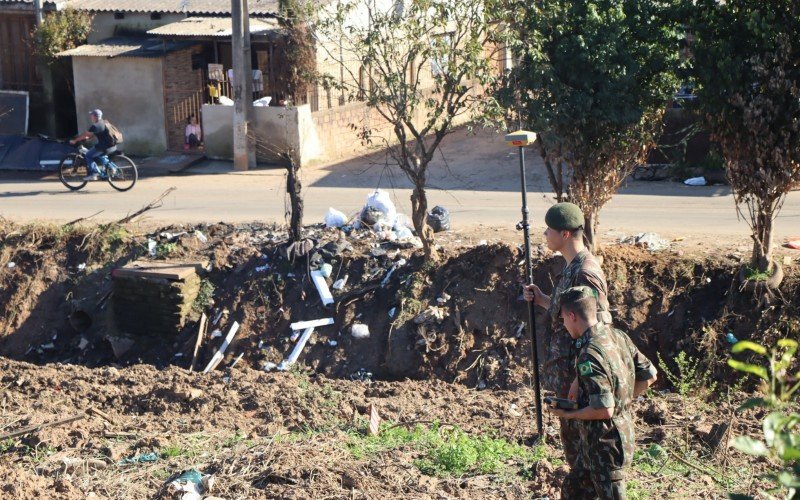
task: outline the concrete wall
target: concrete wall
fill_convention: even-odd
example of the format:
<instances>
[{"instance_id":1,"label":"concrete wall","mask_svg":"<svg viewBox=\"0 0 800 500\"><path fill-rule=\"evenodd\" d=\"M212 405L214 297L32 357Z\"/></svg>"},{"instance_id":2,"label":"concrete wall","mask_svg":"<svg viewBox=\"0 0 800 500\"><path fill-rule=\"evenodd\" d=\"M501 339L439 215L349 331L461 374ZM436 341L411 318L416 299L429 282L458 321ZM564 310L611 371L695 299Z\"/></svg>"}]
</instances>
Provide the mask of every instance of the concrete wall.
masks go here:
<instances>
[{"instance_id":1,"label":"concrete wall","mask_svg":"<svg viewBox=\"0 0 800 500\"><path fill-rule=\"evenodd\" d=\"M265 162L278 162L278 153L291 149L300 152L300 162L304 165L321 156L320 143L308 104L292 108L276 107L254 107L254 121L252 125L256 138L258 160ZM233 106L211 105L204 105L202 111L202 122L206 155L211 158L224 159L231 159L233 155Z\"/></svg>"},{"instance_id":2,"label":"concrete wall","mask_svg":"<svg viewBox=\"0 0 800 500\"><path fill-rule=\"evenodd\" d=\"M185 18L185 14L162 14L161 20L150 20L150 13L138 13L124 12L125 18L120 20L114 19L114 13L110 12L99 12L93 14L92 30L88 38L88 43L96 43L101 40L115 36L123 36L138 32L143 35L147 31Z\"/></svg>"},{"instance_id":3,"label":"concrete wall","mask_svg":"<svg viewBox=\"0 0 800 500\"><path fill-rule=\"evenodd\" d=\"M96 108L103 110L104 116L121 129L125 138L124 151L137 155L148 155L161 153L167 149L165 129L164 97L162 87L162 58L124 58L110 59L99 57L73 57L75 91L78 120L78 130L84 131L89 127L88 112Z\"/></svg>"}]
</instances>

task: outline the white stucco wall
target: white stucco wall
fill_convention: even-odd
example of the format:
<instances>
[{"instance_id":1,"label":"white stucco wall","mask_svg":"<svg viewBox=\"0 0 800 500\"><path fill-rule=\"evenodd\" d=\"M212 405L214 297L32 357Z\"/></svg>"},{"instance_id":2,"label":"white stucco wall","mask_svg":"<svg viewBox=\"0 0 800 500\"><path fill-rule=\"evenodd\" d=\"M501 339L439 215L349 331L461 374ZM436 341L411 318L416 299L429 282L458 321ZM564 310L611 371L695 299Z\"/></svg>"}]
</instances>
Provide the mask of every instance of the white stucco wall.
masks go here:
<instances>
[{"instance_id":1,"label":"white stucco wall","mask_svg":"<svg viewBox=\"0 0 800 500\"><path fill-rule=\"evenodd\" d=\"M277 153L290 148L300 152L300 162L304 165L322 155L321 146L308 104L292 108L276 107L255 107L252 127L255 132L257 144L257 156L260 161L273 162L277 160ZM233 150L233 106L211 105L204 105L202 109L202 123L206 155L211 158L224 159L231 159Z\"/></svg>"},{"instance_id":2,"label":"white stucco wall","mask_svg":"<svg viewBox=\"0 0 800 500\"><path fill-rule=\"evenodd\" d=\"M78 120L78 130L85 131L89 126L88 111L98 108L104 111L104 116L121 129L125 138L124 151L131 154L144 155L163 153L168 148L164 126L164 97L162 87L162 58L127 58L109 59L101 57L73 57L74 79Z\"/></svg>"},{"instance_id":3,"label":"white stucco wall","mask_svg":"<svg viewBox=\"0 0 800 500\"><path fill-rule=\"evenodd\" d=\"M150 13L140 13L124 12L125 18L117 20L112 12L99 12L93 14L92 30L88 38L88 43L96 43L101 40L123 34L120 32L115 35L115 31L125 30L129 32L133 31L144 33L149 30L171 23L179 21L187 16L183 14L162 14L161 20L150 20ZM154 4L158 0L153 0Z\"/></svg>"}]
</instances>

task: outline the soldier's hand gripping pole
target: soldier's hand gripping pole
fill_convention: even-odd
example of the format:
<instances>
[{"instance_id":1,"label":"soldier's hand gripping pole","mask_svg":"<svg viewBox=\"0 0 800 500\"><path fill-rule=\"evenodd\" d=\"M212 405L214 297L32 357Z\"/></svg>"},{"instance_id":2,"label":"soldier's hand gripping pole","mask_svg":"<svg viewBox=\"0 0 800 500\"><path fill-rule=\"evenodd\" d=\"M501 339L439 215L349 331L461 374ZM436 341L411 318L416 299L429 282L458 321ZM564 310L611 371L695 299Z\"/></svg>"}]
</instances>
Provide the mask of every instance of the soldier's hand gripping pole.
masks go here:
<instances>
[{"instance_id":1,"label":"soldier's hand gripping pole","mask_svg":"<svg viewBox=\"0 0 800 500\"><path fill-rule=\"evenodd\" d=\"M519 148L522 207L522 220L517 227L522 230L524 235L526 284L533 284L533 276L529 224L529 211L527 201L527 194L525 170L524 147L536 141L536 134L532 132L519 131L514 133L506 135L505 139L510 146L515 146ZM537 434L540 440L543 436L542 413L542 404L540 384L538 351L534 311L534 301L528 301L527 306L527 324L531 342L532 375L535 394Z\"/></svg>"}]
</instances>

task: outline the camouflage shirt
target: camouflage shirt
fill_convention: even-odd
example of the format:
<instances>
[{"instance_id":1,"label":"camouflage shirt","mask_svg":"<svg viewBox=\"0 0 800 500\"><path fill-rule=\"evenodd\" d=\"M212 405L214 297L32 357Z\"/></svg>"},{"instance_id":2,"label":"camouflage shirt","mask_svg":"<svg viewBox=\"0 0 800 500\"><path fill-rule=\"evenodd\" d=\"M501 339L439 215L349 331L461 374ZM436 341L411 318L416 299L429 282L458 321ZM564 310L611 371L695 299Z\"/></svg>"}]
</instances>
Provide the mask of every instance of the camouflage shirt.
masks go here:
<instances>
[{"instance_id":1,"label":"camouflage shirt","mask_svg":"<svg viewBox=\"0 0 800 500\"><path fill-rule=\"evenodd\" d=\"M607 286L604 274L598 261L588 250L582 250L575 257L564 269L551 296L551 302L548 312L551 322L551 327L546 332L550 334L545 336L545 363L541 374L543 385L547 389L555 392L558 397L566 397L570 386L575 377L574 359L575 355L572 339L564 327L559 317L560 305L560 294L570 287L585 285L598 292L598 320L607 324L611 324L611 317L609 305L607 298Z\"/></svg>"},{"instance_id":2,"label":"camouflage shirt","mask_svg":"<svg viewBox=\"0 0 800 500\"><path fill-rule=\"evenodd\" d=\"M631 411L635 382L653 379L656 373L655 368L646 357L642 355L625 333L603 324L599 323L586 331L583 336L574 342L578 352L575 364L580 388L579 407L614 408L613 417L609 420L594 420L580 421L580 432L584 455L589 462L604 470L618 470L630 464L634 449L634 426Z\"/></svg>"}]
</instances>

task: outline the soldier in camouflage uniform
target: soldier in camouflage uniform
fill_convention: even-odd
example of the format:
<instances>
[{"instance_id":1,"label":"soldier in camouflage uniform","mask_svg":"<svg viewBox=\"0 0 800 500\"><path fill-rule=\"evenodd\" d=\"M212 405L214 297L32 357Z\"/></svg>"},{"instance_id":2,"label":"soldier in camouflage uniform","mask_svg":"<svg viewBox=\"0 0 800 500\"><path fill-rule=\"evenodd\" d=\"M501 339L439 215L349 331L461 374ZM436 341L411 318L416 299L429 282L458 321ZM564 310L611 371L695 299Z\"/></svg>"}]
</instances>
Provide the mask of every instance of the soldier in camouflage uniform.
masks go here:
<instances>
[{"instance_id":1,"label":"soldier in camouflage uniform","mask_svg":"<svg viewBox=\"0 0 800 500\"><path fill-rule=\"evenodd\" d=\"M597 321L597 293L589 287L581 286L567 289L560 297L560 316L578 351L576 362L577 379L579 388L578 411L550 410L558 416L579 423L583 468L571 470L562 486L562 498L626 499L624 470L631 462L634 450L634 425L630 403L656 380L656 368L638 350L625 333ZM587 479L591 481L594 493L585 487Z\"/></svg>"},{"instance_id":2,"label":"soldier in camouflage uniform","mask_svg":"<svg viewBox=\"0 0 800 500\"><path fill-rule=\"evenodd\" d=\"M560 251L567 263L551 296L546 295L535 285L528 285L525 289L525 300L534 300L536 304L547 310L551 325L545 332L545 360L541 375L543 386L560 398L574 398L576 394L570 394L570 384L574 381L576 376L574 363L576 351L559 317L559 299L561 292L571 287L582 285L588 286L597 291L598 311L598 321L611 325L606 279L599 263L583 244L583 227L585 223L583 213L577 205L570 203L558 203L550 208L544 216L547 228L544 234L547 245L551 251ZM560 419L560 433L565 457L573 471L582 468L579 444L580 438L576 422L571 420ZM586 487L591 489L591 484L587 482Z\"/></svg>"}]
</instances>

